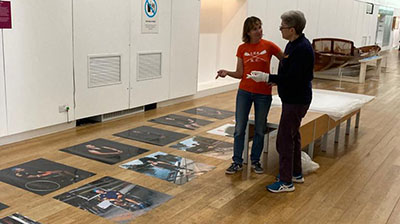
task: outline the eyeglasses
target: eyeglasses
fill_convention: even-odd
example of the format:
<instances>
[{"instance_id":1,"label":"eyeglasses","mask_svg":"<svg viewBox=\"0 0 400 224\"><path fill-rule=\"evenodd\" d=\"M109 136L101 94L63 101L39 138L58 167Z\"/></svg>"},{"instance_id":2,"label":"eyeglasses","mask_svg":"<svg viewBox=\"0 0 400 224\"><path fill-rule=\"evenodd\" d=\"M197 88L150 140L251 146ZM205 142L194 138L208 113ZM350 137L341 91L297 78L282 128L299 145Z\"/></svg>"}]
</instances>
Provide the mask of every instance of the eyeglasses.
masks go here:
<instances>
[{"instance_id":1,"label":"eyeglasses","mask_svg":"<svg viewBox=\"0 0 400 224\"><path fill-rule=\"evenodd\" d=\"M293 28L291 27L279 26L279 30L288 29Z\"/></svg>"}]
</instances>

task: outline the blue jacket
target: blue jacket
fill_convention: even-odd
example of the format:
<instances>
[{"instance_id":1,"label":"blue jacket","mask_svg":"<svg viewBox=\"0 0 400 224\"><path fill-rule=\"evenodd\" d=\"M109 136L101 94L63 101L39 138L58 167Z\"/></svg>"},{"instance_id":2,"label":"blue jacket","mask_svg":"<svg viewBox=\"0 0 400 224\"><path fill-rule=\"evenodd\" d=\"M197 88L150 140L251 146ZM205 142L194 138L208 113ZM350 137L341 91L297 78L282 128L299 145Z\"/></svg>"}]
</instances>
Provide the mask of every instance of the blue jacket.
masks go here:
<instances>
[{"instance_id":1,"label":"blue jacket","mask_svg":"<svg viewBox=\"0 0 400 224\"><path fill-rule=\"evenodd\" d=\"M278 93L283 103L294 104L310 104L312 99L312 85L314 61L314 52L311 43L302 33L297 39L287 44L284 53L285 57L281 60L279 65L278 74L269 76L269 81L278 84Z\"/></svg>"}]
</instances>

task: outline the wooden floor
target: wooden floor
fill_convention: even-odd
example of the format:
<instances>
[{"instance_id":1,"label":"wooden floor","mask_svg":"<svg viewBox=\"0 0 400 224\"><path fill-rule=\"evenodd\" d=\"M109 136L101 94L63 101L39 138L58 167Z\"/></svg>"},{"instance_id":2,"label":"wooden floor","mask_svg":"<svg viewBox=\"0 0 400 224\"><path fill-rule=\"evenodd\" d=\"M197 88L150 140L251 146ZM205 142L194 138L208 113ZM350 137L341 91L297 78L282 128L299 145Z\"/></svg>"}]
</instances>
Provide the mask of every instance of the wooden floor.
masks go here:
<instances>
[{"instance_id":1,"label":"wooden floor","mask_svg":"<svg viewBox=\"0 0 400 224\"><path fill-rule=\"evenodd\" d=\"M274 181L274 177L277 173L277 155L273 148L268 156L268 168L265 174L259 175L247 172L230 175L223 173L231 162L174 149L169 147L161 147L113 136L112 134L145 124L191 135L199 135L233 142L232 138L206 134L207 130L232 121L233 117L222 120L208 119L216 122L194 131L189 131L148 122L147 120L171 113L183 114L182 110L204 105L234 111L235 91L225 93L157 109L114 121L86 125L66 131L10 145L0 147L0 170L39 158L44 158L96 173L96 175L47 195L40 196L4 183L0 182L0 202L11 206L0 212L0 218L18 212L42 223L113 223L107 220L54 199L53 197L105 176L110 176L174 196L171 200L135 219L132 223L394 223L400 223L400 57L397 51L393 51L388 54L387 66L379 77L367 77L366 84L342 83L346 92L360 93L377 96L375 100L364 107L361 112L361 127L356 133L353 128L350 136L345 136L343 123L339 144L333 144L333 131L329 136L329 144L326 152L321 152L317 143L314 160L322 166L317 172L306 176L304 184L296 184L296 191L292 193L273 194L266 191L264 186ZM124 162L113 165L109 165L62 152L59 149L85 142L97 138L104 138L149 149L148 154L158 151L168 152L217 167L215 169L183 185L177 185L117 167ZM314 80L314 88L334 90L340 83L336 81ZM371 70L370 76L375 73Z\"/></svg>"}]
</instances>

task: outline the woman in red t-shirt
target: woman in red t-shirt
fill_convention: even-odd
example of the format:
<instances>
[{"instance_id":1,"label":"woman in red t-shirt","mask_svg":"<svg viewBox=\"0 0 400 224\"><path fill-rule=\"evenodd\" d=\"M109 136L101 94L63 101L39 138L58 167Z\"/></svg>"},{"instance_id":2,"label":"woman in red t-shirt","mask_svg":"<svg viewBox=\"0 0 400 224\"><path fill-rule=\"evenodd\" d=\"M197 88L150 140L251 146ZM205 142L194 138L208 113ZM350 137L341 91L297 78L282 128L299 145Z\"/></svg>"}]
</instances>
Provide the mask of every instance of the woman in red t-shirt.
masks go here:
<instances>
[{"instance_id":1,"label":"woman in red t-shirt","mask_svg":"<svg viewBox=\"0 0 400 224\"><path fill-rule=\"evenodd\" d=\"M247 75L254 71L262 71L266 73L270 73L270 62L272 55L278 58L279 60L283 58L283 54L280 48L272 42L262 39L263 36L262 23L260 19L252 16L247 18L244 23L242 39L244 43L239 46L237 52L237 62L236 71L218 70L216 78L230 76L234 78L241 79L236 100L236 110L235 117L236 121L234 137L234 148L233 163L226 171L227 174L233 174L242 169L242 165L243 161L242 156L244 145L245 131L248 120L248 116L252 105L254 102L255 118L255 126L253 142L251 154L251 161L253 169L257 173L264 173L260 163L260 158L264 143L264 136L267 118L272 99L271 94L271 86L263 82L258 83L251 79L247 79Z\"/></svg>"}]
</instances>

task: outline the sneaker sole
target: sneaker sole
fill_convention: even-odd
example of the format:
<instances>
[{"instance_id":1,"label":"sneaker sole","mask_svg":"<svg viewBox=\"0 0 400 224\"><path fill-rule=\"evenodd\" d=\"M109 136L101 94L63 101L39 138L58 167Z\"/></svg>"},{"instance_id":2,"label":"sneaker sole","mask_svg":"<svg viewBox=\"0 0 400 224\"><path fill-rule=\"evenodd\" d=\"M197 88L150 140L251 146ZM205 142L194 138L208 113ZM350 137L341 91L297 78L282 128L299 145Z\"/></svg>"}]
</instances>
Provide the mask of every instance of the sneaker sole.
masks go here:
<instances>
[{"instance_id":1,"label":"sneaker sole","mask_svg":"<svg viewBox=\"0 0 400 224\"><path fill-rule=\"evenodd\" d=\"M292 182L295 183L300 183L300 184L305 182L304 177L300 179L298 179L292 178ZM280 181L279 178L275 178L276 181Z\"/></svg>"},{"instance_id":2,"label":"sneaker sole","mask_svg":"<svg viewBox=\"0 0 400 224\"><path fill-rule=\"evenodd\" d=\"M241 169L239 169L236 171L225 171L225 174L234 174L238 172L238 171L242 171L242 167Z\"/></svg>"},{"instance_id":3,"label":"sneaker sole","mask_svg":"<svg viewBox=\"0 0 400 224\"><path fill-rule=\"evenodd\" d=\"M263 174L264 172L264 170L260 171L258 171L253 168L255 168L252 164L252 167L253 171L257 174Z\"/></svg>"},{"instance_id":4,"label":"sneaker sole","mask_svg":"<svg viewBox=\"0 0 400 224\"><path fill-rule=\"evenodd\" d=\"M304 178L298 179L292 178L292 182L295 183L304 183Z\"/></svg>"},{"instance_id":5,"label":"sneaker sole","mask_svg":"<svg viewBox=\"0 0 400 224\"><path fill-rule=\"evenodd\" d=\"M263 174L265 172L263 171L258 171L253 169L256 174Z\"/></svg>"},{"instance_id":6,"label":"sneaker sole","mask_svg":"<svg viewBox=\"0 0 400 224\"><path fill-rule=\"evenodd\" d=\"M295 189L294 185L293 188L286 189L282 190L275 190L267 188L267 190L273 193L280 193L289 192L293 192Z\"/></svg>"}]
</instances>

